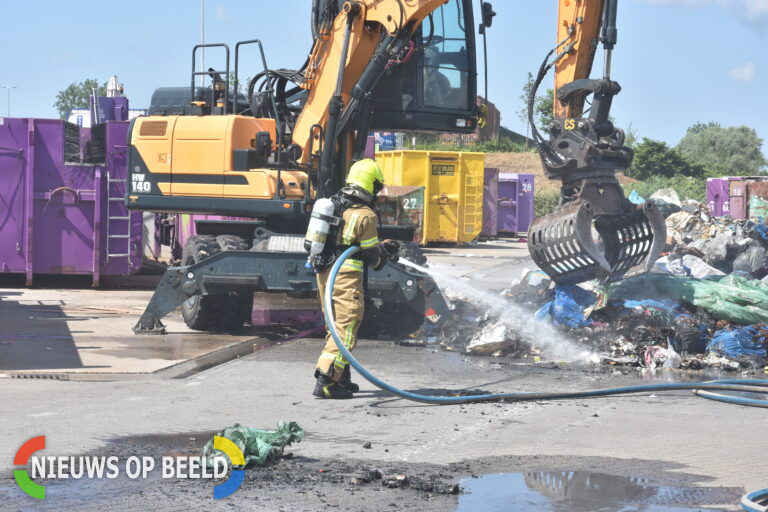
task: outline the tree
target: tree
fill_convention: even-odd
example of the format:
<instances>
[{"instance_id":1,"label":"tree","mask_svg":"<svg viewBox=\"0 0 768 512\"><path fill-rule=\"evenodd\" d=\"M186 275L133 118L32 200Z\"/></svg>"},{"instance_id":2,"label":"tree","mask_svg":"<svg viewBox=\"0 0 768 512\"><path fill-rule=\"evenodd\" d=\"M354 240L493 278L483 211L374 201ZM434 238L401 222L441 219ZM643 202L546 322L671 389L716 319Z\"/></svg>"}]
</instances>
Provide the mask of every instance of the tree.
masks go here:
<instances>
[{"instance_id":1,"label":"tree","mask_svg":"<svg viewBox=\"0 0 768 512\"><path fill-rule=\"evenodd\" d=\"M755 130L746 126L730 127L722 127L718 122L697 123L690 127L676 148L691 161L704 167L708 175L712 176L725 175L751 175L765 172L766 159L761 151L762 141L758 136Z\"/></svg>"},{"instance_id":2,"label":"tree","mask_svg":"<svg viewBox=\"0 0 768 512\"><path fill-rule=\"evenodd\" d=\"M106 82L99 87L98 80L94 79L87 79L79 83L71 83L66 89L59 91L56 97L56 101L53 105L58 111L61 119L65 119L69 110L77 108L89 108L89 98L92 94L92 90L96 87L98 96L106 96Z\"/></svg>"},{"instance_id":3,"label":"tree","mask_svg":"<svg viewBox=\"0 0 768 512\"><path fill-rule=\"evenodd\" d=\"M553 89L547 89L544 95L538 95L534 101L534 119L539 130L549 134L549 125L554 117L553 111L554 97L554 93ZM519 118L526 126L526 136L529 136L528 109L528 101L535 82L533 75L529 71L527 80L522 92L520 98L524 106L517 113Z\"/></svg>"},{"instance_id":4,"label":"tree","mask_svg":"<svg viewBox=\"0 0 768 512\"><path fill-rule=\"evenodd\" d=\"M631 167L630 176L636 179L644 180L654 176L671 177L681 175L695 177L702 177L705 173L703 166L690 162L678 149L669 147L665 142L653 140L644 137L641 143L636 144L634 160Z\"/></svg>"}]
</instances>

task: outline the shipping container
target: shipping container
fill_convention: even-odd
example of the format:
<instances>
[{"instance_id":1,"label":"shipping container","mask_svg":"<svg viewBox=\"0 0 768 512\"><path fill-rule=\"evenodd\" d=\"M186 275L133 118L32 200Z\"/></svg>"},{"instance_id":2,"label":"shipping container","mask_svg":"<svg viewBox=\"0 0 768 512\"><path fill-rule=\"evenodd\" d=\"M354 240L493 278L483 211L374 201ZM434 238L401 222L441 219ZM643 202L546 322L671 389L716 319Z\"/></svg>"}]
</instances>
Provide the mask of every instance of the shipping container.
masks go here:
<instances>
[{"instance_id":1,"label":"shipping container","mask_svg":"<svg viewBox=\"0 0 768 512\"><path fill-rule=\"evenodd\" d=\"M377 153L377 161L382 168L387 185L424 187L424 213L422 246L431 243L466 243L475 240L482 230L484 166L484 154L471 152L415 151L391 151Z\"/></svg>"},{"instance_id":2,"label":"shipping container","mask_svg":"<svg viewBox=\"0 0 768 512\"><path fill-rule=\"evenodd\" d=\"M142 264L142 213L128 213L124 205L127 122L115 121L100 125L82 133L79 127L61 120L18 118L0 118L0 210L0 273L24 275L27 285L31 285L35 275L45 274L72 275L90 275L94 286L98 286L102 276L123 276L138 272Z\"/></svg>"}]
</instances>

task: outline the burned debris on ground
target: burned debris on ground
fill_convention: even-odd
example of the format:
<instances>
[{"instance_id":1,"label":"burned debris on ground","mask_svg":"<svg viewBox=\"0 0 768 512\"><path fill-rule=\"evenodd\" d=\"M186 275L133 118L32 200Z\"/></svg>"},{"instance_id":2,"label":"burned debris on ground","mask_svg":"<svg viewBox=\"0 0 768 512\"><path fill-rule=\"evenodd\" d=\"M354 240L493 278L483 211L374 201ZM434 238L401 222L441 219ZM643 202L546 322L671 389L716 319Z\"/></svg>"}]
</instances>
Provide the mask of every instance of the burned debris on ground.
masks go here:
<instances>
[{"instance_id":1,"label":"burned debris on ground","mask_svg":"<svg viewBox=\"0 0 768 512\"><path fill-rule=\"evenodd\" d=\"M499 295L536 318L544 326L555 329L576 344L598 355L599 360L606 365L657 368L700 369L711 368L733 371L754 370L765 365L768 340L768 228L764 222L713 217L705 204L694 201L681 201L673 190L662 190L652 197L666 217L667 235L665 251L650 273L604 286L594 281L580 285L555 285L541 271L529 271ZM469 297L452 296L456 321L441 333L440 340L445 347L473 354L518 357L535 357L547 352L533 336L517 333L514 323L499 318L493 311Z\"/></svg>"}]
</instances>

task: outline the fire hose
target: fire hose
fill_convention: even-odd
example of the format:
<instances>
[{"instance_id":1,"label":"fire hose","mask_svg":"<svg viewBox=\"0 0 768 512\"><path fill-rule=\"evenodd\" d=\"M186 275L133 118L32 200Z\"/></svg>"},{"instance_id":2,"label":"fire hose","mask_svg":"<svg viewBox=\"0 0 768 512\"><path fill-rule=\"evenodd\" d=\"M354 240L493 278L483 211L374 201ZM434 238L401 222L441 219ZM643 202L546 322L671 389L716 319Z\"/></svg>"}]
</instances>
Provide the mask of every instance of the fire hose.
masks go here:
<instances>
[{"instance_id":1,"label":"fire hose","mask_svg":"<svg viewBox=\"0 0 768 512\"><path fill-rule=\"evenodd\" d=\"M328 330L343 357L367 380L379 389L408 400L435 405L451 405L477 402L500 401L524 401L566 399L596 397L663 391L692 390L695 395L705 398L738 405L768 408L768 399L758 399L719 393L713 391L725 391L747 393L768 393L768 379L726 379L692 383L670 383L619 387L570 392L524 392L487 394L456 396L430 396L402 390L376 377L354 358L337 332L333 310L333 290L336 277L344 261L360 249L356 247L350 247L339 256L332 267L325 295L323 299L325 320Z\"/></svg>"}]
</instances>

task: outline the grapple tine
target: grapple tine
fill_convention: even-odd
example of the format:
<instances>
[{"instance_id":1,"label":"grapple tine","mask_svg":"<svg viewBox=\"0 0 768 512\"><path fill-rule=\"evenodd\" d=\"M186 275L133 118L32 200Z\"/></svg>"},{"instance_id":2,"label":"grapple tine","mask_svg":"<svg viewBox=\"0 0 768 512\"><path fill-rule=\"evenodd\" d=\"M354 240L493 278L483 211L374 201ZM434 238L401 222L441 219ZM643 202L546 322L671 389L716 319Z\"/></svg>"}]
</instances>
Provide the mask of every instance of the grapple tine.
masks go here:
<instances>
[{"instance_id":1,"label":"grapple tine","mask_svg":"<svg viewBox=\"0 0 768 512\"><path fill-rule=\"evenodd\" d=\"M602 216L596 220L595 227L605 245L606 257L611 263L611 271L608 281L616 281L638 275L649 271L653 266L665 244L666 236L666 228L663 216L653 201L647 201L641 205L635 205L627 214L612 216Z\"/></svg>"},{"instance_id":2,"label":"grapple tine","mask_svg":"<svg viewBox=\"0 0 768 512\"><path fill-rule=\"evenodd\" d=\"M535 219L529 229L528 244L529 251L535 263L556 282L562 284L572 284L607 276L611 269L611 265L595 243L592 234L592 228L594 213L590 202L575 201L559 207L554 213Z\"/></svg>"},{"instance_id":3,"label":"grapple tine","mask_svg":"<svg viewBox=\"0 0 768 512\"><path fill-rule=\"evenodd\" d=\"M564 204L551 214L535 219L529 230L528 249L535 263L558 284L573 284L595 279L615 281L644 273L652 268L664 245L666 237L666 229L663 217L654 203L649 201L642 205L633 205L627 201L621 213L614 215L595 215L591 202L578 200ZM595 228L604 248L604 254L593 237L593 219Z\"/></svg>"}]
</instances>

